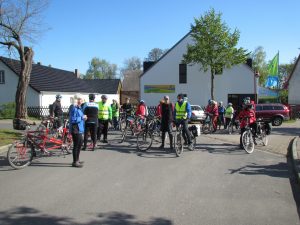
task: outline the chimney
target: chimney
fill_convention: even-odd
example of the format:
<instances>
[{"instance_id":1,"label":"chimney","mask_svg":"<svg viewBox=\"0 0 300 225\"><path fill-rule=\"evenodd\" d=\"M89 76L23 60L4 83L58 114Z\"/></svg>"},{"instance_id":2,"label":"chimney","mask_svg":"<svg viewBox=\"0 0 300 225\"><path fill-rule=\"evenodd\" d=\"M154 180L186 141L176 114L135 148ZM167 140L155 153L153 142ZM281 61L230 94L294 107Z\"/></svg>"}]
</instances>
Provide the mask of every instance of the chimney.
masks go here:
<instances>
[{"instance_id":1,"label":"chimney","mask_svg":"<svg viewBox=\"0 0 300 225\"><path fill-rule=\"evenodd\" d=\"M37 62L37 65L42 65L42 63L41 62Z\"/></svg>"},{"instance_id":2,"label":"chimney","mask_svg":"<svg viewBox=\"0 0 300 225\"><path fill-rule=\"evenodd\" d=\"M246 64L251 68L252 68L252 58L247 58Z\"/></svg>"},{"instance_id":3,"label":"chimney","mask_svg":"<svg viewBox=\"0 0 300 225\"><path fill-rule=\"evenodd\" d=\"M75 74L76 78L80 78L80 74L78 69L75 69Z\"/></svg>"},{"instance_id":4,"label":"chimney","mask_svg":"<svg viewBox=\"0 0 300 225\"><path fill-rule=\"evenodd\" d=\"M144 61L143 64L143 72L145 72L151 68L156 62L154 61Z\"/></svg>"}]
</instances>

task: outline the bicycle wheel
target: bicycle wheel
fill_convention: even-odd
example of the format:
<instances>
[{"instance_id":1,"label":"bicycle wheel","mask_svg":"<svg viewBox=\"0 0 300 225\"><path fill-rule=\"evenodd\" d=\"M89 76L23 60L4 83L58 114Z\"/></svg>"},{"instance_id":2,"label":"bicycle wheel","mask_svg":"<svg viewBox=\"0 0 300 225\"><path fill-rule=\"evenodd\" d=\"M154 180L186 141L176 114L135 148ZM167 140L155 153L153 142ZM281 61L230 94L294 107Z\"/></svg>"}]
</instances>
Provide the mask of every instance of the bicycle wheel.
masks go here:
<instances>
[{"instance_id":1,"label":"bicycle wheel","mask_svg":"<svg viewBox=\"0 0 300 225\"><path fill-rule=\"evenodd\" d=\"M152 136L151 132L147 131L143 131L139 133L137 137L137 146L138 150L142 151L146 151L151 148L153 140L153 136Z\"/></svg>"},{"instance_id":2,"label":"bicycle wheel","mask_svg":"<svg viewBox=\"0 0 300 225\"><path fill-rule=\"evenodd\" d=\"M265 131L262 131L261 137L263 145L263 146L267 146L268 144L268 136L267 136Z\"/></svg>"},{"instance_id":3,"label":"bicycle wheel","mask_svg":"<svg viewBox=\"0 0 300 225\"><path fill-rule=\"evenodd\" d=\"M66 134L64 137L62 148L63 150L67 152L67 154L71 154L72 152L73 140L71 134Z\"/></svg>"},{"instance_id":4,"label":"bicycle wheel","mask_svg":"<svg viewBox=\"0 0 300 225\"><path fill-rule=\"evenodd\" d=\"M123 143L125 141L127 134L127 129L128 129L125 125L125 128L123 129L120 143Z\"/></svg>"},{"instance_id":5,"label":"bicycle wheel","mask_svg":"<svg viewBox=\"0 0 300 225\"><path fill-rule=\"evenodd\" d=\"M175 153L177 157L179 157L183 151L182 137L181 132L176 131L174 137L174 143Z\"/></svg>"},{"instance_id":6,"label":"bicycle wheel","mask_svg":"<svg viewBox=\"0 0 300 225\"><path fill-rule=\"evenodd\" d=\"M243 147L246 152L250 154L251 153L254 151L254 144L252 134L250 130L246 131L245 131L242 136L242 141Z\"/></svg>"},{"instance_id":7,"label":"bicycle wheel","mask_svg":"<svg viewBox=\"0 0 300 225\"><path fill-rule=\"evenodd\" d=\"M194 151L196 147L196 137L195 137L192 135L191 139L192 137L192 144L191 148L189 148L190 151Z\"/></svg>"},{"instance_id":8,"label":"bicycle wheel","mask_svg":"<svg viewBox=\"0 0 300 225\"><path fill-rule=\"evenodd\" d=\"M16 169L21 169L31 164L33 157L34 147L31 142L29 142L25 140L26 141L17 141L12 144L9 148L8 152L7 153L7 158L10 165L12 167Z\"/></svg>"},{"instance_id":9,"label":"bicycle wheel","mask_svg":"<svg viewBox=\"0 0 300 225\"><path fill-rule=\"evenodd\" d=\"M205 123L202 127L202 133L205 134L209 134L211 131L210 124L209 123Z\"/></svg>"}]
</instances>

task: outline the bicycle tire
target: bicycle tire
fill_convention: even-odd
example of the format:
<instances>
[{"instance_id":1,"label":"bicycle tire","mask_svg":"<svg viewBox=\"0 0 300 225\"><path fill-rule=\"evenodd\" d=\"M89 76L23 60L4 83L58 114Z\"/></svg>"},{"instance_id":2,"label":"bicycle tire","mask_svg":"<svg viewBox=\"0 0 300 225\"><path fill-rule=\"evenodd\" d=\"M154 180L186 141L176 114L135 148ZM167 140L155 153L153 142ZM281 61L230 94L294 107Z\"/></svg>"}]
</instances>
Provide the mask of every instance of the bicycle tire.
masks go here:
<instances>
[{"instance_id":1,"label":"bicycle tire","mask_svg":"<svg viewBox=\"0 0 300 225\"><path fill-rule=\"evenodd\" d=\"M242 142L244 150L249 154L251 154L254 150L254 143L251 131L249 130L247 131L245 131L242 135Z\"/></svg>"},{"instance_id":2,"label":"bicycle tire","mask_svg":"<svg viewBox=\"0 0 300 225\"><path fill-rule=\"evenodd\" d=\"M137 137L137 149L141 151L146 151L150 149L152 145L153 141L153 136L151 132L147 131L143 131L139 133Z\"/></svg>"},{"instance_id":3,"label":"bicycle tire","mask_svg":"<svg viewBox=\"0 0 300 225\"><path fill-rule=\"evenodd\" d=\"M267 136L265 131L263 131L261 135L262 142L263 146L267 146L268 144L268 136Z\"/></svg>"},{"instance_id":4,"label":"bicycle tire","mask_svg":"<svg viewBox=\"0 0 300 225\"><path fill-rule=\"evenodd\" d=\"M71 154L72 152L72 148L73 140L71 135L70 134L66 134L64 137L63 143L64 147L63 145L63 150L64 150L68 153L66 154Z\"/></svg>"},{"instance_id":5,"label":"bicycle tire","mask_svg":"<svg viewBox=\"0 0 300 225\"><path fill-rule=\"evenodd\" d=\"M194 151L196 148L196 137L192 137L192 147L187 149L191 150L189 151Z\"/></svg>"},{"instance_id":6,"label":"bicycle tire","mask_svg":"<svg viewBox=\"0 0 300 225\"><path fill-rule=\"evenodd\" d=\"M33 147L32 143L26 140L24 141L17 141L12 144L9 148L7 154L7 159L11 167L12 167L15 169L22 169L30 165L33 159L34 145ZM15 156L13 155L16 154Z\"/></svg>"},{"instance_id":7,"label":"bicycle tire","mask_svg":"<svg viewBox=\"0 0 300 225\"><path fill-rule=\"evenodd\" d=\"M183 151L182 137L181 132L175 131L174 139L174 143L175 153L178 158L182 153Z\"/></svg>"},{"instance_id":8,"label":"bicycle tire","mask_svg":"<svg viewBox=\"0 0 300 225\"><path fill-rule=\"evenodd\" d=\"M120 143L123 143L125 141L127 134L127 129L128 129L126 126L122 132L121 140Z\"/></svg>"}]
</instances>

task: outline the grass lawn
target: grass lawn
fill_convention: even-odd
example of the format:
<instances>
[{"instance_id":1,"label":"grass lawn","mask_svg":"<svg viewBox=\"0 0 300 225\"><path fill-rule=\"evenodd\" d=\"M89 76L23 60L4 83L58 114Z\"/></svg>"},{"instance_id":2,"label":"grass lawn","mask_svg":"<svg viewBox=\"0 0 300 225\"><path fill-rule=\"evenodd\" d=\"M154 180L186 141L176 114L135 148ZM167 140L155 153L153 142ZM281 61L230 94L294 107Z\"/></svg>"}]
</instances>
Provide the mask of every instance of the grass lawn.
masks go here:
<instances>
[{"instance_id":1,"label":"grass lawn","mask_svg":"<svg viewBox=\"0 0 300 225\"><path fill-rule=\"evenodd\" d=\"M10 144L15 140L20 139L20 138L22 134L23 133L17 132L12 130L0 129L0 146L4 146L5 145Z\"/></svg>"},{"instance_id":2,"label":"grass lawn","mask_svg":"<svg viewBox=\"0 0 300 225\"><path fill-rule=\"evenodd\" d=\"M291 124L296 122L296 120L294 119L290 119L292 120L283 121L284 123L288 123Z\"/></svg>"}]
</instances>

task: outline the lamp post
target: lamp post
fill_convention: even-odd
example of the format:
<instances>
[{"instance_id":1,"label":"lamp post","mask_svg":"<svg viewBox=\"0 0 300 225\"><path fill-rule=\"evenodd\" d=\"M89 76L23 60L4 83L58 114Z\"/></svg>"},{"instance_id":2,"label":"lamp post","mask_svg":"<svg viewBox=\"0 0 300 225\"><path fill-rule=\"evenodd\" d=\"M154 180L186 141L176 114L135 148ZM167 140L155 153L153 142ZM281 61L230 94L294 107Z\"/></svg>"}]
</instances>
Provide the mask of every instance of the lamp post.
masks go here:
<instances>
[{"instance_id":1,"label":"lamp post","mask_svg":"<svg viewBox=\"0 0 300 225\"><path fill-rule=\"evenodd\" d=\"M259 71L255 71L254 74L254 87L255 101L256 105L258 102L258 95L257 90L258 92L257 87L257 80L259 77L260 76Z\"/></svg>"}]
</instances>

